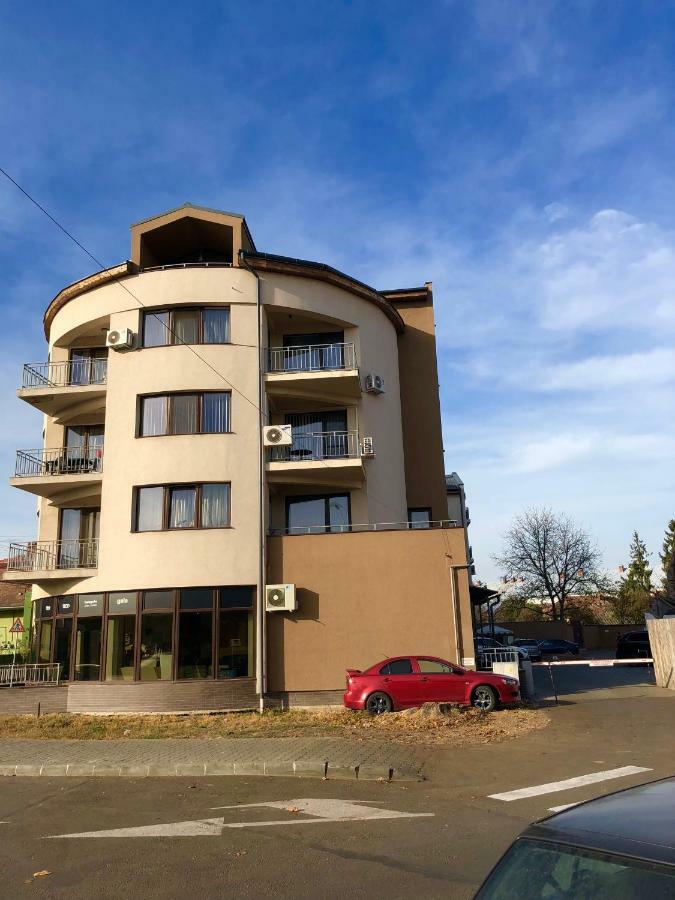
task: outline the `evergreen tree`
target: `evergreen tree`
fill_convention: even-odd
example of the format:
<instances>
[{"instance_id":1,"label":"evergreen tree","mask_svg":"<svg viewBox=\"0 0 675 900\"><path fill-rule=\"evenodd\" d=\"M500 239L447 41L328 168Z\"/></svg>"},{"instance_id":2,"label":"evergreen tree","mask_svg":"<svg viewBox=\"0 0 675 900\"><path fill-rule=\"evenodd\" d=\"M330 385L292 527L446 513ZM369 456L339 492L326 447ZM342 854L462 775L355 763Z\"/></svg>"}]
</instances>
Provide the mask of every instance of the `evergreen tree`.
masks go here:
<instances>
[{"instance_id":1,"label":"evergreen tree","mask_svg":"<svg viewBox=\"0 0 675 900\"><path fill-rule=\"evenodd\" d=\"M615 598L611 605L620 624L633 624L642 622L651 602L651 582L652 570L648 564L648 556L645 544L639 537L638 533L634 531L630 549L630 563L626 575L622 580Z\"/></svg>"},{"instance_id":2,"label":"evergreen tree","mask_svg":"<svg viewBox=\"0 0 675 900\"><path fill-rule=\"evenodd\" d=\"M664 539L662 551L660 557L663 570L663 589L666 593L666 597L671 603L675 603L675 519L671 519L667 527Z\"/></svg>"},{"instance_id":3,"label":"evergreen tree","mask_svg":"<svg viewBox=\"0 0 675 900\"><path fill-rule=\"evenodd\" d=\"M647 593L651 593L651 582L652 570L648 564L648 556L645 543L640 539L638 534L635 530L630 548L630 562L627 574L622 581L622 587L632 591L643 591Z\"/></svg>"}]
</instances>

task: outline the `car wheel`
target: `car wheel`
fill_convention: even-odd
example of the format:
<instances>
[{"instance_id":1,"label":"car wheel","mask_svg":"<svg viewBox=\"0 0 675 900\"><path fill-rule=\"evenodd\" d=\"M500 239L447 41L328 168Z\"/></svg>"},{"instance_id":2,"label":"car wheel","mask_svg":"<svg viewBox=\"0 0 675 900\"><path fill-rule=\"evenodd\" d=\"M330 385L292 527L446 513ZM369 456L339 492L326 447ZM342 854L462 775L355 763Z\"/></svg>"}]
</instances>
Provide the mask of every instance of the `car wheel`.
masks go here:
<instances>
[{"instance_id":1,"label":"car wheel","mask_svg":"<svg viewBox=\"0 0 675 900\"><path fill-rule=\"evenodd\" d=\"M393 708L393 704L390 696L383 692L374 692L366 698L365 709L371 715L379 715L384 713L391 712Z\"/></svg>"},{"instance_id":2,"label":"car wheel","mask_svg":"<svg viewBox=\"0 0 675 900\"><path fill-rule=\"evenodd\" d=\"M489 712L495 709L497 702L497 697L495 691L489 685L480 685L473 690L471 697L471 705L476 708L484 712Z\"/></svg>"}]
</instances>

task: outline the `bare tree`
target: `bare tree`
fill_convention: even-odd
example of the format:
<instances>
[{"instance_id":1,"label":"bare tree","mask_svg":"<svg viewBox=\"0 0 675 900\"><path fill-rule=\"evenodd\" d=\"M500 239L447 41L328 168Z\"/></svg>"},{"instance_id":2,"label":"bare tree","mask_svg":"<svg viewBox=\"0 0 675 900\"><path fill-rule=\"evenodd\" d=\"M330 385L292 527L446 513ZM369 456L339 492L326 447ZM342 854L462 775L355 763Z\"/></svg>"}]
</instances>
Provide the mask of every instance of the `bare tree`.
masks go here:
<instances>
[{"instance_id":1,"label":"bare tree","mask_svg":"<svg viewBox=\"0 0 675 900\"><path fill-rule=\"evenodd\" d=\"M599 571L601 556L587 532L568 517L546 508L529 508L515 518L505 535L503 553L494 558L508 580L516 580L515 594L524 601L533 600L542 601L550 610L551 619L564 619L566 604L570 597L596 594L608 590L607 580Z\"/></svg>"}]
</instances>

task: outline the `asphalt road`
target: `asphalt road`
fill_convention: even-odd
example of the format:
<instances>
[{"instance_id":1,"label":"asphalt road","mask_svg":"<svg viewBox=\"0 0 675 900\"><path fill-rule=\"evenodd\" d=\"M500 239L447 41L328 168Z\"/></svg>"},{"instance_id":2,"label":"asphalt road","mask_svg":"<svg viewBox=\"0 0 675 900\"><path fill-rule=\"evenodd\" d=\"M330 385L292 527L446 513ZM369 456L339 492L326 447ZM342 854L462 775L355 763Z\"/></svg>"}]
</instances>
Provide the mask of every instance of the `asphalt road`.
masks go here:
<instances>
[{"instance_id":1,"label":"asphalt road","mask_svg":"<svg viewBox=\"0 0 675 900\"><path fill-rule=\"evenodd\" d=\"M0 784L0 897L117 898L239 897L328 898L349 896L376 898L468 898L509 843L530 822L547 814L551 806L578 802L615 790L675 773L672 751L675 740L675 694L650 686L648 669L613 670L585 668L555 672L562 703L550 707L550 727L506 743L435 752L428 763L429 781L408 785L272 778L130 779L10 778ZM627 776L510 801L492 799L489 795L631 766L645 770ZM62 836L133 828L145 830L120 836ZM31 877L42 869L52 873L42 878Z\"/></svg>"}]
</instances>

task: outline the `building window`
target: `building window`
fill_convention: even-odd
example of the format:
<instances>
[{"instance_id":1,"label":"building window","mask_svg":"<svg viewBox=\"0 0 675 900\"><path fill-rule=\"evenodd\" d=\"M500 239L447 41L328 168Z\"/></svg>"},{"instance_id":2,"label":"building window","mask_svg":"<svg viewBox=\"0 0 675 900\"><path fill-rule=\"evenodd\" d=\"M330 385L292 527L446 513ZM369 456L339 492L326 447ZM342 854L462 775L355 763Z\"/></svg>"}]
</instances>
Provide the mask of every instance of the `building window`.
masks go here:
<instances>
[{"instance_id":1,"label":"building window","mask_svg":"<svg viewBox=\"0 0 675 900\"><path fill-rule=\"evenodd\" d=\"M219 589L219 623L217 643L217 674L219 678L251 677L253 673L253 649L254 639L252 606L253 608L253 589L249 587L228 587Z\"/></svg>"},{"instance_id":2,"label":"building window","mask_svg":"<svg viewBox=\"0 0 675 900\"><path fill-rule=\"evenodd\" d=\"M211 678L213 673L213 589L184 589L180 591L179 600L178 649L177 678L196 679Z\"/></svg>"},{"instance_id":3,"label":"building window","mask_svg":"<svg viewBox=\"0 0 675 900\"><path fill-rule=\"evenodd\" d=\"M222 344L230 342L230 311L228 307L189 307L185 308L160 309L145 312L143 323L143 348L181 344Z\"/></svg>"},{"instance_id":4,"label":"building window","mask_svg":"<svg viewBox=\"0 0 675 900\"><path fill-rule=\"evenodd\" d=\"M101 667L102 633L102 616L84 616L80 613L77 618L77 624L75 632L75 647L74 678L78 681L100 681Z\"/></svg>"},{"instance_id":5,"label":"building window","mask_svg":"<svg viewBox=\"0 0 675 900\"><path fill-rule=\"evenodd\" d=\"M108 353L107 348L93 348L91 349L74 349L70 351L70 373L69 384L75 386L105 383L106 377L107 357Z\"/></svg>"},{"instance_id":6,"label":"building window","mask_svg":"<svg viewBox=\"0 0 675 900\"><path fill-rule=\"evenodd\" d=\"M230 409L231 405L231 392L203 392L201 393L178 393L144 397L140 398L139 437L185 434L228 433L231 429Z\"/></svg>"},{"instance_id":7,"label":"building window","mask_svg":"<svg viewBox=\"0 0 675 900\"><path fill-rule=\"evenodd\" d=\"M135 532L203 528L221 528L230 526L230 483L205 483L194 485L171 485L136 488L135 509Z\"/></svg>"},{"instance_id":8,"label":"building window","mask_svg":"<svg viewBox=\"0 0 675 900\"><path fill-rule=\"evenodd\" d=\"M173 653L172 649L173 613L143 612L141 624L140 657L140 681L172 680Z\"/></svg>"},{"instance_id":9,"label":"building window","mask_svg":"<svg viewBox=\"0 0 675 900\"><path fill-rule=\"evenodd\" d=\"M286 529L290 534L307 533L340 532L349 530L351 522L350 509L350 498L348 494L329 494L323 495L290 497L286 498Z\"/></svg>"},{"instance_id":10,"label":"building window","mask_svg":"<svg viewBox=\"0 0 675 900\"><path fill-rule=\"evenodd\" d=\"M412 529L426 529L430 528L431 522L431 508L408 508L408 517L409 527Z\"/></svg>"},{"instance_id":11,"label":"building window","mask_svg":"<svg viewBox=\"0 0 675 900\"><path fill-rule=\"evenodd\" d=\"M55 629L53 655L53 662L60 664L60 680L69 680L70 676L70 669L72 645L73 620L71 616L67 618L57 618L55 621Z\"/></svg>"}]
</instances>

